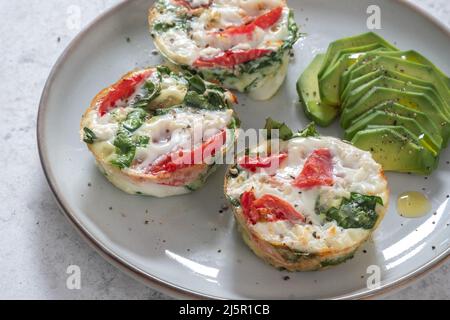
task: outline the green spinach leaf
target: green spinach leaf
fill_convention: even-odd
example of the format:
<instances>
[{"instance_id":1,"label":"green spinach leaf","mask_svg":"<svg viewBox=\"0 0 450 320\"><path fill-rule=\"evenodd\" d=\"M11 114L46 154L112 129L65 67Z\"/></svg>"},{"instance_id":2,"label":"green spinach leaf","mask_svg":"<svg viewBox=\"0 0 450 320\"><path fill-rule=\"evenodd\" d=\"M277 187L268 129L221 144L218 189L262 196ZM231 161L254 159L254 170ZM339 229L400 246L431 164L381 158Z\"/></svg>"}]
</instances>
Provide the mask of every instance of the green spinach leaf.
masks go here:
<instances>
[{"instance_id":1,"label":"green spinach leaf","mask_svg":"<svg viewBox=\"0 0 450 320\"><path fill-rule=\"evenodd\" d=\"M300 131L293 136L296 137L304 137L302 138L311 137L318 137L319 135L319 134L316 129L314 122L311 122L306 128Z\"/></svg>"},{"instance_id":2,"label":"green spinach leaf","mask_svg":"<svg viewBox=\"0 0 450 320\"><path fill-rule=\"evenodd\" d=\"M281 123L276 121L271 118L266 118L266 123L264 129L268 130L267 131L267 138L270 139L274 138L278 138L282 140L290 140L293 136L293 132L285 123ZM278 137L272 137L272 130L278 130L279 134Z\"/></svg>"},{"instance_id":3,"label":"green spinach leaf","mask_svg":"<svg viewBox=\"0 0 450 320\"><path fill-rule=\"evenodd\" d=\"M137 110L132 111L128 114L127 118L122 124L128 131L133 132L140 128L143 124L148 114L146 111L140 108L135 109Z\"/></svg>"},{"instance_id":4,"label":"green spinach leaf","mask_svg":"<svg viewBox=\"0 0 450 320\"><path fill-rule=\"evenodd\" d=\"M206 86L205 83L201 77L197 75L195 75L193 76L188 78L189 88L190 91L194 91L199 94L204 94L206 90Z\"/></svg>"},{"instance_id":5,"label":"green spinach leaf","mask_svg":"<svg viewBox=\"0 0 450 320\"><path fill-rule=\"evenodd\" d=\"M84 136L83 141L88 144L93 144L97 138L94 132L90 129L86 127L82 130L84 131Z\"/></svg>"},{"instance_id":6,"label":"green spinach leaf","mask_svg":"<svg viewBox=\"0 0 450 320\"><path fill-rule=\"evenodd\" d=\"M111 164L118 167L122 169L130 167L133 161L138 147L144 147L148 145L149 141L149 137L143 136L132 135L130 131L126 129L125 125L121 124L123 125L119 130L113 143L116 148L116 157L111 162Z\"/></svg>"},{"instance_id":7,"label":"green spinach leaf","mask_svg":"<svg viewBox=\"0 0 450 320\"><path fill-rule=\"evenodd\" d=\"M155 84L155 83L151 81L147 81L144 85L143 89L144 93L143 95L138 95L132 105L135 108L143 108L143 109L147 108L150 103L159 96L159 95L161 91L161 84L159 83Z\"/></svg>"},{"instance_id":8,"label":"green spinach leaf","mask_svg":"<svg viewBox=\"0 0 450 320\"><path fill-rule=\"evenodd\" d=\"M355 228L372 229L375 225L378 219L378 215L375 210L377 204L383 205L383 201L380 197L363 195L358 193L351 193L350 199L344 198L339 207L340 208L333 207L325 211L323 211L320 207L316 206L316 209L319 214L324 214L327 221L336 221L339 226L346 229Z\"/></svg>"}]
</instances>

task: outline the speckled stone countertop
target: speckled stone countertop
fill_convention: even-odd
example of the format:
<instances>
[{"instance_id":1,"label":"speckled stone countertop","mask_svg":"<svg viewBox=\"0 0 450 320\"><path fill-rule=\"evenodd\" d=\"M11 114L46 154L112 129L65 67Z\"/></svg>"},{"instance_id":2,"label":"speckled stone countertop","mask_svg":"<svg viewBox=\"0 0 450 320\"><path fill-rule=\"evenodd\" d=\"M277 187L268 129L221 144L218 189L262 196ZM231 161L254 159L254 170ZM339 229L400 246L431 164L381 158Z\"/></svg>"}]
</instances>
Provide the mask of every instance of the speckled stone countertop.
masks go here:
<instances>
[{"instance_id":1,"label":"speckled stone countertop","mask_svg":"<svg viewBox=\"0 0 450 320\"><path fill-rule=\"evenodd\" d=\"M38 102L46 79L54 62L81 27L85 26L99 14L120 1L118 0L18 0L14 1L0 1L0 11L3 19L0 29L0 54L3 63L0 75L0 89L3 100L0 116L0 140L3 168L0 172L0 299L166 299L167 297L135 281L106 262L86 244L59 211L42 172L37 151L35 131ZM418 281L403 289L387 296L387 299L450 299L450 261ZM450 2L446 0L413 0L419 5L450 26ZM67 270L68 265L78 265L84 270L81 290L70 291L66 288ZM79 13L80 24L70 18Z\"/></svg>"}]
</instances>

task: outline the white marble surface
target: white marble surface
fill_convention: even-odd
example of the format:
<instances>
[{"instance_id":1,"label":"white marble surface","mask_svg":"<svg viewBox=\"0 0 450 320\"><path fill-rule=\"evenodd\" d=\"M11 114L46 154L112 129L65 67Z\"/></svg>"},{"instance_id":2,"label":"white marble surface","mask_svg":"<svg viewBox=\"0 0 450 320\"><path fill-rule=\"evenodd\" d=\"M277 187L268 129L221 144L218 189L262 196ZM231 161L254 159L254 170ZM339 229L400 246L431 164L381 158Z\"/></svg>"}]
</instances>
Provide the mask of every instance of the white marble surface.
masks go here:
<instances>
[{"instance_id":1,"label":"white marble surface","mask_svg":"<svg viewBox=\"0 0 450 320\"><path fill-rule=\"evenodd\" d=\"M0 25L0 56L3 62L0 74L0 91L3 98L0 115L0 145L3 167L0 173L0 299L163 299L167 297L133 280L107 263L88 246L60 213L53 199L42 172L37 153L35 130L38 103L43 86L53 64L62 51L78 31L76 21L72 19L80 8L80 26L82 27L120 0L0 0L0 10L3 21ZM402 290L388 295L386 299L450 299L450 261L439 268ZM446 0L413 1L450 26L450 2ZM79 265L82 271L82 289L73 291L66 289L66 270L69 265Z\"/></svg>"}]
</instances>

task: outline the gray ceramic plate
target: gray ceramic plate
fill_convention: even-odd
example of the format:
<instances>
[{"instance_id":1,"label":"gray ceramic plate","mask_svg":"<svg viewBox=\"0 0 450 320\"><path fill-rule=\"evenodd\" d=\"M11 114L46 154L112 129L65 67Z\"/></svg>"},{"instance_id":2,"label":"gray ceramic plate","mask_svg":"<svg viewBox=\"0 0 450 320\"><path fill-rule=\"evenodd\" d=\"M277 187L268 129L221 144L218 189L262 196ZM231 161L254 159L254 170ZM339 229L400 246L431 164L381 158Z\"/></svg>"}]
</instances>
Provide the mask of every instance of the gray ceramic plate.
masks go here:
<instances>
[{"instance_id":1,"label":"gray ceramic plate","mask_svg":"<svg viewBox=\"0 0 450 320\"><path fill-rule=\"evenodd\" d=\"M358 251L354 259L327 271L290 274L273 269L254 256L236 232L231 211L218 213L225 201L222 192L223 170L219 170L202 190L191 195L160 200L136 196L129 196L114 188L96 169L92 158L78 136L78 128L81 115L97 92L131 69L160 63L160 57L151 54L154 48L147 32L146 13L152 1L146 0L124 1L99 18L75 39L59 60L50 76L41 101L38 123L38 138L42 163L52 189L65 214L92 246L111 262L153 287L178 297L201 298L358 298L373 296L415 278L447 258L449 253L450 218L447 195L450 191L450 149L443 153L439 168L429 178L395 174L388 174L393 199L388 214L371 241ZM295 128L300 128L309 123L296 102L295 83L299 75L316 53L324 51L330 41L346 36L366 32L366 10L370 1L342 0L338 1L316 0L289 1L296 13L296 19L308 36L295 46L296 58L289 70L287 81L278 94L270 101L257 103L240 96L241 106L237 108L245 127L260 127L267 116L282 119ZM378 1L382 14L382 28L379 33L402 48L419 50L450 74L449 54L450 50L449 32L435 21L409 5L398 1ZM423 189L431 200L435 214L413 220L402 219L395 211L395 199L400 192ZM367 288L367 267L375 264L381 269L381 285L376 288ZM343 134L337 125L320 132L339 137Z\"/></svg>"}]
</instances>

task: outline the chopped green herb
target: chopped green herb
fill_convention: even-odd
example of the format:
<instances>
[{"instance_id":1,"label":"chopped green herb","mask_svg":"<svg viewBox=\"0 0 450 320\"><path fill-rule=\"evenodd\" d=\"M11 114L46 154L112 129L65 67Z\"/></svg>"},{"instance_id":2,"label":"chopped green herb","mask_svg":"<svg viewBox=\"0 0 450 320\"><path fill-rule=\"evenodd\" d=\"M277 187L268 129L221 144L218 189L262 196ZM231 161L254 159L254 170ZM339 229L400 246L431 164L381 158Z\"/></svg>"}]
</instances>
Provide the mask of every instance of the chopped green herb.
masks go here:
<instances>
[{"instance_id":1,"label":"chopped green herb","mask_svg":"<svg viewBox=\"0 0 450 320\"><path fill-rule=\"evenodd\" d=\"M211 83L207 83L209 84L206 84L206 88L208 89L217 91L221 93L225 93L227 91L222 87Z\"/></svg>"},{"instance_id":2,"label":"chopped green herb","mask_svg":"<svg viewBox=\"0 0 450 320\"><path fill-rule=\"evenodd\" d=\"M161 75L170 75L171 73L171 71L169 67L165 66L159 66L158 65L157 70Z\"/></svg>"},{"instance_id":3,"label":"chopped green herb","mask_svg":"<svg viewBox=\"0 0 450 320\"><path fill-rule=\"evenodd\" d=\"M228 201L235 207L240 207L240 200L237 198L233 198L227 195L227 197L226 195Z\"/></svg>"},{"instance_id":4,"label":"chopped green herb","mask_svg":"<svg viewBox=\"0 0 450 320\"><path fill-rule=\"evenodd\" d=\"M205 83L201 77L197 75L196 75L189 78L188 77L189 86L189 90L194 91L199 94L201 94L205 93L206 89L206 87Z\"/></svg>"},{"instance_id":5,"label":"chopped green herb","mask_svg":"<svg viewBox=\"0 0 450 320\"><path fill-rule=\"evenodd\" d=\"M127 118L122 124L128 131L133 132L140 128L143 124L148 114L144 109L138 108L128 114Z\"/></svg>"},{"instance_id":6,"label":"chopped green herb","mask_svg":"<svg viewBox=\"0 0 450 320\"><path fill-rule=\"evenodd\" d=\"M226 108L226 103L223 98L223 97L219 92L207 90L207 99L209 104L215 108L213 109L221 109Z\"/></svg>"},{"instance_id":7,"label":"chopped green herb","mask_svg":"<svg viewBox=\"0 0 450 320\"><path fill-rule=\"evenodd\" d=\"M334 266L343 263L348 260L353 258L354 257L354 253L353 252L349 254L342 257L337 258L333 259L325 260L321 262L321 267L323 268L331 266Z\"/></svg>"},{"instance_id":8,"label":"chopped green herb","mask_svg":"<svg viewBox=\"0 0 450 320\"><path fill-rule=\"evenodd\" d=\"M350 199L343 198L339 208L333 207L325 211L320 208L320 206L316 205L316 209L320 214L324 214L327 221L336 221L339 226L346 229L355 228L372 229L375 225L378 219L378 215L375 210L377 204L383 205L383 201L380 197L363 195L356 193L351 193Z\"/></svg>"},{"instance_id":9,"label":"chopped green herb","mask_svg":"<svg viewBox=\"0 0 450 320\"><path fill-rule=\"evenodd\" d=\"M153 117L165 115L171 112L177 113L182 106L178 105L175 106L167 108L161 108L153 110L152 111L152 115Z\"/></svg>"},{"instance_id":10,"label":"chopped green herb","mask_svg":"<svg viewBox=\"0 0 450 320\"><path fill-rule=\"evenodd\" d=\"M278 131L279 133L278 138L282 140L288 140L292 138L293 136L293 132L285 123L281 123L276 121L271 118L267 118L266 121L265 128L267 131L267 138L270 139L275 137L272 137L272 130L280 130Z\"/></svg>"},{"instance_id":11,"label":"chopped green herb","mask_svg":"<svg viewBox=\"0 0 450 320\"><path fill-rule=\"evenodd\" d=\"M170 29L176 26L174 22L167 23L163 22L158 22L153 25L153 30L159 33L168 31Z\"/></svg>"},{"instance_id":12,"label":"chopped green herb","mask_svg":"<svg viewBox=\"0 0 450 320\"><path fill-rule=\"evenodd\" d=\"M120 168L121 169L127 168L130 167L135 155L135 150L132 152L131 152L124 154L117 154L116 158L111 161L111 164Z\"/></svg>"},{"instance_id":13,"label":"chopped green herb","mask_svg":"<svg viewBox=\"0 0 450 320\"><path fill-rule=\"evenodd\" d=\"M84 142L89 144L93 144L97 138L94 132L90 129L86 127L83 129L84 133L84 138L83 140Z\"/></svg>"},{"instance_id":14,"label":"chopped green herb","mask_svg":"<svg viewBox=\"0 0 450 320\"><path fill-rule=\"evenodd\" d=\"M136 147L146 147L148 144L150 140L150 138L146 136L133 136L132 140Z\"/></svg>"},{"instance_id":15,"label":"chopped green herb","mask_svg":"<svg viewBox=\"0 0 450 320\"><path fill-rule=\"evenodd\" d=\"M319 134L316 129L314 122L311 122L306 128L300 131L296 134L295 133L295 137L318 137L319 135Z\"/></svg>"},{"instance_id":16,"label":"chopped green herb","mask_svg":"<svg viewBox=\"0 0 450 320\"><path fill-rule=\"evenodd\" d=\"M112 164L122 169L130 167L134 159L136 152L136 148L141 147L145 147L149 142L149 137L141 136L132 136L129 131L122 127L119 131L113 144L116 148L116 158L111 161L111 165Z\"/></svg>"},{"instance_id":17,"label":"chopped green herb","mask_svg":"<svg viewBox=\"0 0 450 320\"><path fill-rule=\"evenodd\" d=\"M201 95L194 91L188 91L185 97L184 102L186 105L191 107L198 108L203 108L207 103L206 98L202 95Z\"/></svg>"},{"instance_id":18,"label":"chopped green herb","mask_svg":"<svg viewBox=\"0 0 450 320\"><path fill-rule=\"evenodd\" d=\"M129 132L123 129L119 129L119 130L118 134L117 134L113 144L118 150L122 154L129 153L134 147L134 145L131 139Z\"/></svg>"},{"instance_id":19,"label":"chopped green herb","mask_svg":"<svg viewBox=\"0 0 450 320\"><path fill-rule=\"evenodd\" d=\"M133 103L133 107L136 108L143 108L143 109L147 108L150 103L156 98L160 95L161 87L160 83L156 84L155 83L151 81L147 81L143 86L144 94L142 95L137 96L134 102Z\"/></svg>"}]
</instances>

